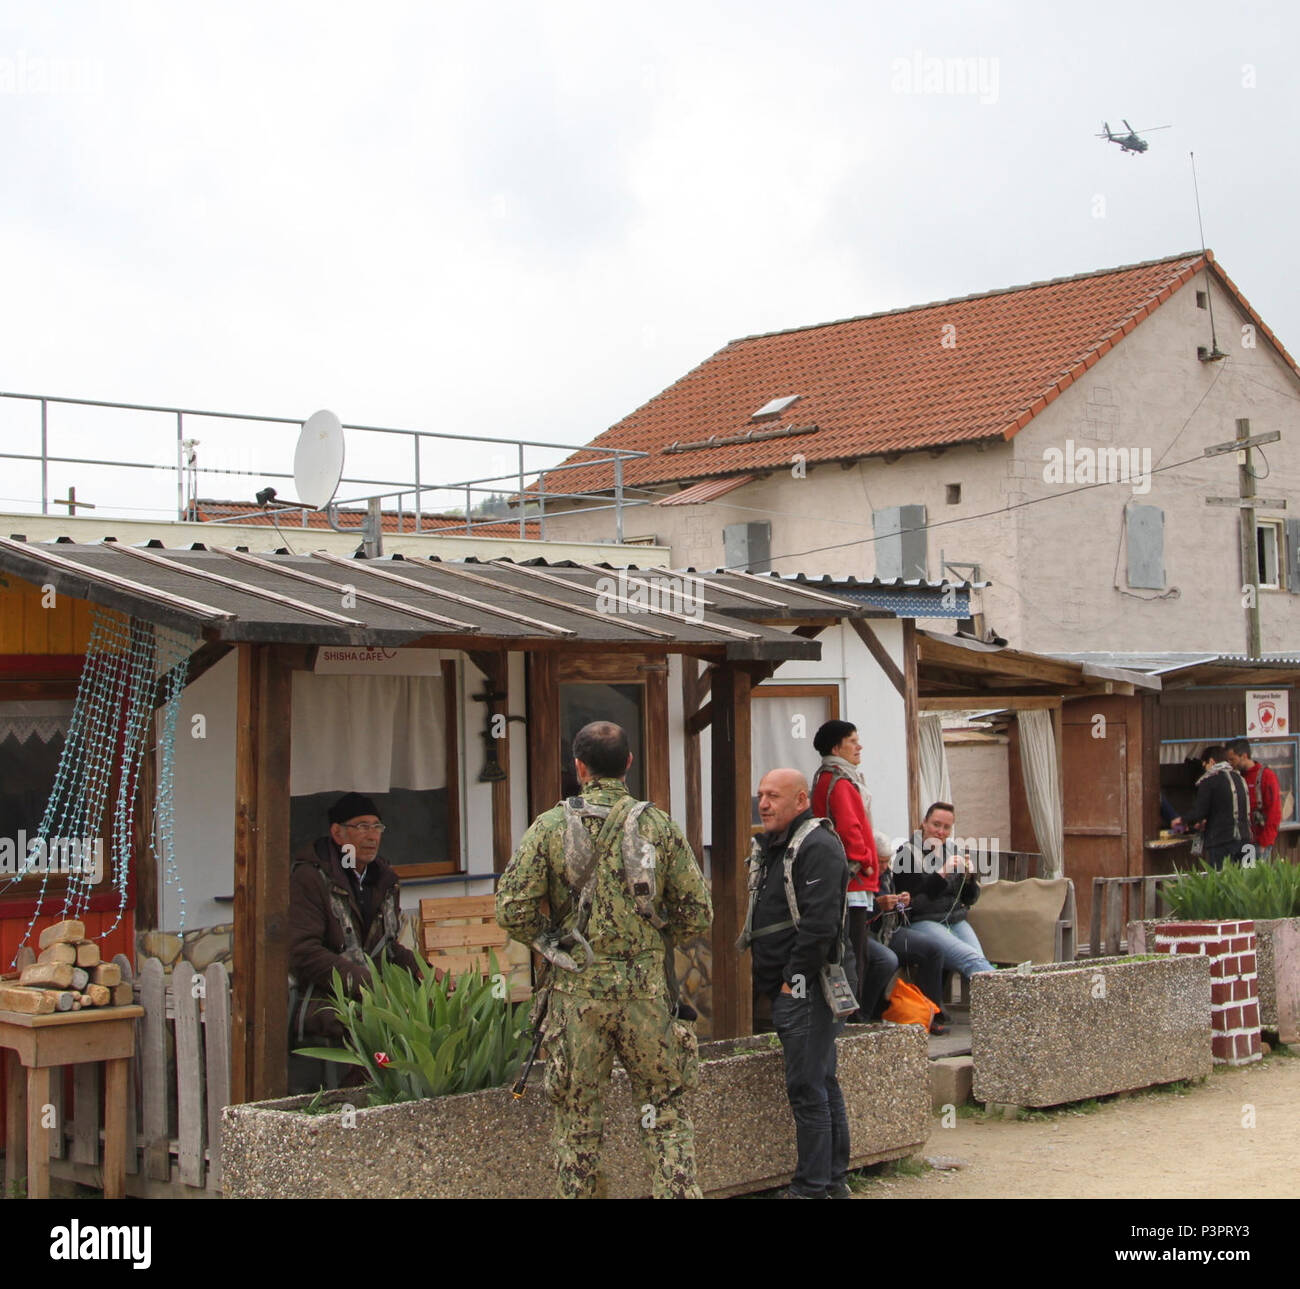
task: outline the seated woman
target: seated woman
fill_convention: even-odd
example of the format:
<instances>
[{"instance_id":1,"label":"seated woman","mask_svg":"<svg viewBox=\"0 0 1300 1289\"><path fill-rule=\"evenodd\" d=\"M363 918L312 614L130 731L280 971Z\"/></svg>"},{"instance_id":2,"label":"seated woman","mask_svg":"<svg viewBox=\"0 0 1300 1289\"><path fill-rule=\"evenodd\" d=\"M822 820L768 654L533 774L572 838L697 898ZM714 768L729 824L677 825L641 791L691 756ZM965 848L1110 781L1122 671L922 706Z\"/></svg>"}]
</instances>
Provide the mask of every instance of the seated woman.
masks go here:
<instances>
[{"instance_id":1,"label":"seated woman","mask_svg":"<svg viewBox=\"0 0 1300 1289\"><path fill-rule=\"evenodd\" d=\"M879 862L869 812L870 800L860 768L862 748L855 725L834 719L820 726L814 737L814 747L823 759L814 777L812 799L814 815L831 819L845 851L851 874L847 892L849 933L857 967L859 1011L851 1020L866 1022L878 1020L887 989L898 970L898 960L892 951L867 934L867 922L872 913L879 879Z\"/></svg>"},{"instance_id":2,"label":"seated woman","mask_svg":"<svg viewBox=\"0 0 1300 1289\"><path fill-rule=\"evenodd\" d=\"M875 910L868 920L868 931L871 937L878 940L892 952L901 966L908 968L914 984L940 1009L930 1025L930 1033L940 1035L947 1033L949 1018L943 1010L942 980L944 963L942 949L915 931L907 921L912 898L911 891L895 892L893 871L891 865L883 865L879 878L879 889L875 897ZM888 852L888 839L877 833L877 854Z\"/></svg>"},{"instance_id":3,"label":"seated woman","mask_svg":"<svg viewBox=\"0 0 1300 1289\"><path fill-rule=\"evenodd\" d=\"M957 853L950 838L956 816L952 804L936 801L926 811L920 836L900 847L892 862L895 889L911 894L909 912L911 937L918 937L941 950L944 966L968 979L972 974L996 970L984 954L976 934L967 921L968 910L980 896L979 878L968 856Z\"/></svg>"}]
</instances>

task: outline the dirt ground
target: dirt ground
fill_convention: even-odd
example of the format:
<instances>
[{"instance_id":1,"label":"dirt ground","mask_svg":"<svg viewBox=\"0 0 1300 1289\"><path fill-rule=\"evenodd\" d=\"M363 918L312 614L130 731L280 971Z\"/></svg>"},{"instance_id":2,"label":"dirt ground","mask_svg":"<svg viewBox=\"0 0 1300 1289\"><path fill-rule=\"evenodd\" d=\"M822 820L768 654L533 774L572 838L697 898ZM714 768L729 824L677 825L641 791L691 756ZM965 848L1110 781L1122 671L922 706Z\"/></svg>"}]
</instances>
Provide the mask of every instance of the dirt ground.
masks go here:
<instances>
[{"instance_id":1,"label":"dirt ground","mask_svg":"<svg viewBox=\"0 0 1300 1289\"><path fill-rule=\"evenodd\" d=\"M1275 1055L1247 1067L1217 1067L1209 1079L1182 1092L1150 1092L1101 1101L1092 1113L1057 1109L1014 1121L986 1117L978 1108L965 1109L951 1127L941 1127L939 1117L921 1158L961 1160L960 1169L874 1179L860 1192L863 1198L1219 1198L1300 1197L1300 1058Z\"/></svg>"}]
</instances>

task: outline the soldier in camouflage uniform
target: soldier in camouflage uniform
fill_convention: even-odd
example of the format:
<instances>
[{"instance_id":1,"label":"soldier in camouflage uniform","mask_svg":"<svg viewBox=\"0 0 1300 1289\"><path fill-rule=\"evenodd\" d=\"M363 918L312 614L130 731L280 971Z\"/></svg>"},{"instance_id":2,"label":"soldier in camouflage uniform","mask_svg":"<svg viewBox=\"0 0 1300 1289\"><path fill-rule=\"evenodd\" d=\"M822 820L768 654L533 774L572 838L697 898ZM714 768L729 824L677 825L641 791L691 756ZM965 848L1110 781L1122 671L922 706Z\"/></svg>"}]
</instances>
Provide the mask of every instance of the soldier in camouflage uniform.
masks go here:
<instances>
[{"instance_id":1,"label":"soldier in camouflage uniform","mask_svg":"<svg viewBox=\"0 0 1300 1289\"><path fill-rule=\"evenodd\" d=\"M497 921L514 939L531 946L545 931L569 932L584 919L590 962L575 937L571 956L579 971L558 964L571 961L568 952L552 953L550 1001L543 1028L548 1057L544 1087L555 1108L553 1139L559 1197L587 1198L596 1195L604 1114L603 1101L615 1054L629 1075L652 1165L654 1196L700 1198L696 1177L693 1127L681 1100L698 1078L696 1038L687 1024L675 1018L676 998L670 996L665 968L666 938L680 940L705 932L712 920L711 897L689 846L673 819L653 806L645 807L632 827L654 847L655 890L638 902L628 885L623 852L625 818L634 802L623 782L631 761L625 731L610 722L597 722L580 730L572 748L585 807L609 809L609 828L597 817L577 818L563 803L542 814L527 831L498 885ZM574 889L575 852L593 851L574 842L572 827L585 828L594 840L605 830L605 844L594 843L594 869ZM589 892L589 913L581 911L583 888ZM542 908L545 900L554 917L549 927Z\"/></svg>"}]
</instances>

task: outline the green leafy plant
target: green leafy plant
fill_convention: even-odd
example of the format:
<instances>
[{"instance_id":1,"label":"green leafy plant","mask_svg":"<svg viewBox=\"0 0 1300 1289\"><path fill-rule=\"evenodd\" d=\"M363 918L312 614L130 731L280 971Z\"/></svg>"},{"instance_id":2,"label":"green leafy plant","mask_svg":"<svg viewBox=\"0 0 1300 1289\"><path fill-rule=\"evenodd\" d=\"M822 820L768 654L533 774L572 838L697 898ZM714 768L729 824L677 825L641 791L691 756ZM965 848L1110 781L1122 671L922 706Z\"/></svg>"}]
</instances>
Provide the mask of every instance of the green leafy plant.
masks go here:
<instances>
[{"instance_id":1,"label":"green leafy plant","mask_svg":"<svg viewBox=\"0 0 1300 1289\"><path fill-rule=\"evenodd\" d=\"M1300 867L1282 860L1270 860L1247 866L1229 863L1217 870L1202 862L1197 871L1188 873L1164 889L1173 916L1185 920L1210 920L1230 918L1269 919L1300 917Z\"/></svg>"},{"instance_id":2,"label":"green leafy plant","mask_svg":"<svg viewBox=\"0 0 1300 1289\"><path fill-rule=\"evenodd\" d=\"M344 1029L344 1048L301 1048L299 1055L361 1067L369 1074L371 1105L464 1093L509 1083L529 1048L528 1003L510 1004L507 981L492 953L487 976L467 971L457 978L436 979L433 970L421 958L422 980L393 962L368 960L372 979L355 1000L349 996L337 971L333 975L331 1003Z\"/></svg>"}]
</instances>

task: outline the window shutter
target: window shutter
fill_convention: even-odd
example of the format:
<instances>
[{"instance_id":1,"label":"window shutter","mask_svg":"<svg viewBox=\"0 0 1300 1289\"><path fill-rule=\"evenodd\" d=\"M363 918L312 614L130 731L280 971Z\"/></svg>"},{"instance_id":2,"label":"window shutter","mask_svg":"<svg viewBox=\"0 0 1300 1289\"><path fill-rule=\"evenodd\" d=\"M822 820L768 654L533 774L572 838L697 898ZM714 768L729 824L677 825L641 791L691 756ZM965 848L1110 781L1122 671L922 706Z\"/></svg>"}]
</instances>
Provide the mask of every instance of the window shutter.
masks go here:
<instances>
[{"instance_id":1,"label":"window shutter","mask_svg":"<svg viewBox=\"0 0 1300 1289\"><path fill-rule=\"evenodd\" d=\"M1286 560L1286 583L1288 591L1293 594L1300 595L1300 519L1289 518L1285 522Z\"/></svg>"},{"instance_id":2,"label":"window shutter","mask_svg":"<svg viewBox=\"0 0 1300 1289\"><path fill-rule=\"evenodd\" d=\"M1166 585L1163 556L1163 540L1164 514L1159 507L1133 504L1126 509L1128 560L1128 584L1133 588L1164 589Z\"/></svg>"},{"instance_id":3,"label":"window shutter","mask_svg":"<svg viewBox=\"0 0 1300 1289\"><path fill-rule=\"evenodd\" d=\"M876 576L882 579L906 578L928 578L926 511L925 505L904 505L873 510L873 529L875 536Z\"/></svg>"},{"instance_id":4,"label":"window shutter","mask_svg":"<svg viewBox=\"0 0 1300 1289\"><path fill-rule=\"evenodd\" d=\"M771 521L760 521L725 526L723 531L725 564L727 568L758 573L771 571Z\"/></svg>"}]
</instances>

